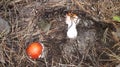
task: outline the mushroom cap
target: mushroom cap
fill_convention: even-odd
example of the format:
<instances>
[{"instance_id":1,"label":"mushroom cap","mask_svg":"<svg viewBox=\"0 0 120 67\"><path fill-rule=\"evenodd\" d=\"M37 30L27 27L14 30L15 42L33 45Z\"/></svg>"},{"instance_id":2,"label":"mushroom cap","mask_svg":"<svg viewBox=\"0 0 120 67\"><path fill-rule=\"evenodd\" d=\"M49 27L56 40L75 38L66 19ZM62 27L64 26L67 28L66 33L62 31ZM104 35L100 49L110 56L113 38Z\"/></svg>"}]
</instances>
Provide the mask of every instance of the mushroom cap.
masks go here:
<instances>
[{"instance_id":1,"label":"mushroom cap","mask_svg":"<svg viewBox=\"0 0 120 67\"><path fill-rule=\"evenodd\" d=\"M30 44L29 45L26 49L26 52L29 57L33 59L37 59L40 58L41 54L42 54L43 48L42 44L41 44L38 42L34 42Z\"/></svg>"},{"instance_id":2,"label":"mushroom cap","mask_svg":"<svg viewBox=\"0 0 120 67\"><path fill-rule=\"evenodd\" d=\"M67 14L66 15L66 25L67 23L69 27L73 22L76 26L78 24L80 19L79 19L77 15L73 13L69 13Z\"/></svg>"}]
</instances>

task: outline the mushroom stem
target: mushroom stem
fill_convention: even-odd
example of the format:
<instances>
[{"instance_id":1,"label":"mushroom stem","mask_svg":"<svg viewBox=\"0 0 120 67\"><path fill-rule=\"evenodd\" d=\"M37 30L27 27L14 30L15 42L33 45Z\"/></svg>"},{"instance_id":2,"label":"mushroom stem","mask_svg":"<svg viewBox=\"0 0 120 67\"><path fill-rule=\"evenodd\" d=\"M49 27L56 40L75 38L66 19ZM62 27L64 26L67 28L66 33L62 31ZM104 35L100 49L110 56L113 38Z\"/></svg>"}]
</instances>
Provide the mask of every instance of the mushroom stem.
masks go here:
<instances>
[{"instance_id":1,"label":"mushroom stem","mask_svg":"<svg viewBox=\"0 0 120 67\"><path fill-rule=\"evenodd\" d=\"M76 38L78 33L77 32L76 26L79 22L79 20L78 16L70 17L72 16L66 15L66 24L68 24L68 28L67 35L68 38L72 38L72 39Z\"/></svg>"},{"instance_id":2,"label":"mushroom stem","mask_svg":"<svg viewBox=\"0 0 120 67\"><path fill-rule=\"evenodd\" d=\"M68 25L67 37L68 36L70 38L76 38L77 37L77 33L76 24L74 23L70 26Z\"/></svg>"}]
</instances>

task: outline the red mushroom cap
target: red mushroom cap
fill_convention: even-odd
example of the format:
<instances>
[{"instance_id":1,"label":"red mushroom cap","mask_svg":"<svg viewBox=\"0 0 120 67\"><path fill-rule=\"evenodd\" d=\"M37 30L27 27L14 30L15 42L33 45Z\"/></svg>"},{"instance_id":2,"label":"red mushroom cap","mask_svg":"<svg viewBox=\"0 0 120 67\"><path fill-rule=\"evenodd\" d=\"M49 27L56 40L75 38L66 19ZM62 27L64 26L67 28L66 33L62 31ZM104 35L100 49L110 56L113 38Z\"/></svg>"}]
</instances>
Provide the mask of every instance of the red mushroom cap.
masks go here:
<instances>
[{"instance_id":1,"label":"red mushroom cap","mask_svg":"<svg viewBox=\"0 0 120 67\"><path fill-rule=\"evenodd\" d=\"M41 45L39 42L34 42L30 44L29 44L26 50L27 55L31 58L33 59L37 59L41 56L43 49L42 43Z\"/></svg>"}]
</instances>

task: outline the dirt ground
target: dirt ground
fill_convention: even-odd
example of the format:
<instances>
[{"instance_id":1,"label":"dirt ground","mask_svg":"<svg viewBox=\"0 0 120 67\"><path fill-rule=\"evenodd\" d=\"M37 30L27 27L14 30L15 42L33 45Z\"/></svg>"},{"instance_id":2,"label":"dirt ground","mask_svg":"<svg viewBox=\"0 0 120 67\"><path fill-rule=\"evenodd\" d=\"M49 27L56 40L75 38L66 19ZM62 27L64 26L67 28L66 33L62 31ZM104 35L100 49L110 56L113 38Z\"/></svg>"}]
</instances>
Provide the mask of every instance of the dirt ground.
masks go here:
<instances>
[{"instance_id":1,"label":"dirt ground","mask_svg":"<svg viewBox=\"0 0 120 67\"><path fill-rule=\"evenodd\" d=\"M4 23L0 23L0 67L120 67L120 23L116 21L112 20L113 16L120 16L120 0L0 0L0 22L4 21ZM66 14L70 12L76 14L80 19L80 20L77 26L78 35L76 39L71 39L67 37L67 25L65 22ZM45 47L44 56L43 58L36 59L34 60L30 58L26 55L26 49L28 45L33 42L39 42L43 43L44 47ZM7 29L3 34L2 30Z\"/></svg>"}]
</instances>

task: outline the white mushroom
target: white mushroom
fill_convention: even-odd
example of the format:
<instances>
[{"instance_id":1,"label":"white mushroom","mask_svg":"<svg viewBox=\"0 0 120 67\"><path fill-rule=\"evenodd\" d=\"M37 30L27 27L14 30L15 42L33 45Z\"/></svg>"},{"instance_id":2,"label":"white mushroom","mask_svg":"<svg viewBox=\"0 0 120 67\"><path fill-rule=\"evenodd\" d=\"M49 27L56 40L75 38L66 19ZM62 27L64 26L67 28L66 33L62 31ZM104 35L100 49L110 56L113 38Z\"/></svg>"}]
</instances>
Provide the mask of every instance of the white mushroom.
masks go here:
<instances>
[{"instance_id":1,"label":"white mushroom","mask_svg":"<svg viewBox=\"0 0 120 67\"><path fill-rule=\"evenodd\" d=\"M78 33L77 32L76 26L79 22L79 20L78 16L77 16L74 14L67 14L66 17L66 24L68 24L68 26L67 37L70 38L75 39L76 38Z\"/></svg>"}]
</instances>

